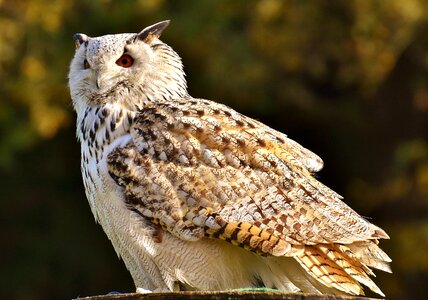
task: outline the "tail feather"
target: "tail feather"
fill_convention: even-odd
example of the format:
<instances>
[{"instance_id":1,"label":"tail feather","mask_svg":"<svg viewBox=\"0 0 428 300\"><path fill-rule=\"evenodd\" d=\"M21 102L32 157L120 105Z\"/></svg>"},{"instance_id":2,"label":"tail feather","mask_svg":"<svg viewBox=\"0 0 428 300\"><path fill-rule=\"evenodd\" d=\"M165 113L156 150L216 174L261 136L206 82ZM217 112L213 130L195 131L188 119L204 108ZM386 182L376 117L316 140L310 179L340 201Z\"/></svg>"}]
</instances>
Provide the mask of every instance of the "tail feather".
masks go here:
<instances>
[{"instance_id":1,"label":"tail feather","mask_svg":"<svg viewBox=\"0 0 428 300\"><path fill-rule=\"evenodd\" d=\"M366 241L362 242L356 242L348 245L332 244L322 244L311 246L306 246L304 252L294 257L307 272L319 282L327 287L336 289L343 292L354 295L364 295L363 290L360 283L366 286L379 295L385 296L376 284L370 279L369 275L374 275L370 268L377 268L388 272L390 269L388 263L390 259L376 244L374 241Z\"/></svg>"},{"instance_id":2,"label":"tail feather","mask_svg":"<svg viewBox=\"0 0 428 300\"><path fill-rule=\"evenodd\" d=\"M391 258L382 250L377 245L375 241L361 241L359 242L355 242L351 244L347 245L341 245L341 250L351 257L359 261L363 264L371 268L378 269L390 273L392 272L389 263L391 262Z\"/></svg>"},{"instance_id":3,"label":"tail feather","mask_svg":"<svg viewBox=\"0 0 428 300\"><path fill-rule=\"evenodd\" d=\"M327 286L352 295L359 295L363 294L363 289L356 279L355 279L331 259L322 251L315 246L307 246L302 254L295 256L295 258L305 270L319 282Z\"/></svg>"},{"instance_id":4,"label":"tail feather","mask_svg":"<svg viewBox=\"0 0 428 300\"><path fill-rule=\"evenodd\" d=\"M318 248L320 250L329 258L341 268L349 275L354 279L368 287L374 292L382 296L385 296L375 283L372 281L368 275L374 273L368 267L359 261L352 258L347 255L336 245L332 244L333 245L319 245Z\"/></svg>"}]
</instances>

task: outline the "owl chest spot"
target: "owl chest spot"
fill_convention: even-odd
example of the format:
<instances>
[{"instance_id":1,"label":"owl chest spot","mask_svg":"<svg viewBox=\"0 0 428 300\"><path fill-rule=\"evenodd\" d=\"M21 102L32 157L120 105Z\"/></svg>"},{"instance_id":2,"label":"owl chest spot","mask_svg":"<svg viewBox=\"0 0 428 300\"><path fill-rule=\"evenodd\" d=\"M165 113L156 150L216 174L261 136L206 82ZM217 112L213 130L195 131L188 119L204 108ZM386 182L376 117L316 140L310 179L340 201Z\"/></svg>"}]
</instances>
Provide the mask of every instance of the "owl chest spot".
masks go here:
<instances>
[{"instance_id":1,"label":"owl chest spot","mask_svg":"<svg viewBox=\"0 0 428 300\"><path fill-rule=\"evenodd\" d=\"M109 179L106 160L109 153L117 147L121 147L130 142L129 128L132 121L133 114L120 107L106 105L103 107L88 107L81 116L78 128L78 136L81 141L82 151L82 172L84 179L88 185L96 186L97 189L103 189L105 178Z\"/></svg>"},{"instance_id":2,"label":"owl chest spot","mask_svg":"<svg viewBox=\"0 0 428 300\"><path fill-rule=\"evenodd\" d=\"M98 193L106 193L109 189L114 188L114 189L119 188L108 173L107 160L107 155L117 147L122 147L131 142L131 138L129 134L127 134L113 140L110 144L100 144L86 147L82 147L82 173L84 180L88 186L90 186Z\"/></svg>"}]
</instances>

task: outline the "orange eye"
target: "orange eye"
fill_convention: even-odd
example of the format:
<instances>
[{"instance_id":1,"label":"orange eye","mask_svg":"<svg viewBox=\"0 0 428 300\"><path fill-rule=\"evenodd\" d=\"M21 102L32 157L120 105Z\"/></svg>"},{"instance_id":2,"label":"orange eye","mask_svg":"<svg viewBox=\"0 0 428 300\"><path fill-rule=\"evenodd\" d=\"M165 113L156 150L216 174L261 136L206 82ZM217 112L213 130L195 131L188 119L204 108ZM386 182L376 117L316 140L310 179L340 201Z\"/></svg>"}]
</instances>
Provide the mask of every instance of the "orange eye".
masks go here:
<instances>
[{"instance_id":1,"label":"orange eye","mask_svg":"<svg viewBox=\"0 0 428 300\"><path fill-rule=\"evenodd\" d=\"M131 67L133 64L134 60L131 56L127 54L123 54L116 62L116 64L122 67L127 68Z\"/></svg>"}]
</instances>

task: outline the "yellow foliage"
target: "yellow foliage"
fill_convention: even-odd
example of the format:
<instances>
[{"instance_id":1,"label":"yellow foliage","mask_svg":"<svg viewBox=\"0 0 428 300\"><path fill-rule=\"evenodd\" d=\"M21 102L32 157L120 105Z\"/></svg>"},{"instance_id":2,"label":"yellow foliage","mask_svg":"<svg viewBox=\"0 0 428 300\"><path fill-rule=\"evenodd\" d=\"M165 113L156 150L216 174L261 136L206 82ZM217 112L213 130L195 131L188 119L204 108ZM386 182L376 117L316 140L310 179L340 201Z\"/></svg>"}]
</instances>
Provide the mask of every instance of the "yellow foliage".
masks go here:
<instances>
[{"instance_id":1,"label":"yellow foliage","mask_svg":"<svg viewBox=\"0 0 428 300\"><path fill-rule=\"evenodd\" d=\"M71 1L59 1L39 0L34 1L27 1L23 7L24 13L24 19L27 23L32 24L41 24L44 29L49 32L55 32L59 30L64 16L64 14L68 12L71 6Z\"/></svg>"},{"instance_id":2,"label":"yellow foliage","mask_svg":"<svg viewBox=\"0 0 428 300\"><path fill-rule=\"evenodd\" d=\"M31 115L34 123L39 134L44 138L52 138L69 118L68 113L62 109L54 106L48 106L41 103L40 105L32 107Z\"/></svg>"},{"instance_id":3,"label":"yellow foliage","mask_svg":"<svg viewBox=\"0 0 428 300\"><path fill-rule=\"evenodd\" d=\"M41 80L45 79L46 74L46 70L42 61L32 56L25 56L21 63L21 69L23 74L27 79L32 81Z\"/></svg>"},{"instance_id":4,"label":"yellow foliage","mask_svg":"<svg viewBox=\"0 0 428 300\"><path fill-rule=\"evenodd\" d=\"M146 10L151 12L157 10L163 5L164 1L165 0L138 0L137 4L138 8L139 9Z\"/></svg>"},{"instance_id":5,"label":"yellow foliage","mask_svg":"<svg viewBox=\"0 0 428 300\"><path fill-rule=\"evenodd\" d=\"M276 19L282 14L283 10L283 2L278 0L262 0L257 3L257 7L256 7L258 15L262 20L267 21L271 21Z\"/></svg>"},{"instance_id":6,"label":"yellow foliage","mask_svg":"<svg viewBox=\"0 0 428 300\"><path fill-rule=\"evenodd\" d=\"M408 270L409 266L413 266L418 269L428 271L428 256L426 252L428 248L428 223L424 222L411 222L407 224L401 224L397 226L391 226L393 240L392 241L395 247L393 251L396 257L404 256L406 259L396 259L393 264L393 267L403 270Z\"/></svg>"}]
</instances>

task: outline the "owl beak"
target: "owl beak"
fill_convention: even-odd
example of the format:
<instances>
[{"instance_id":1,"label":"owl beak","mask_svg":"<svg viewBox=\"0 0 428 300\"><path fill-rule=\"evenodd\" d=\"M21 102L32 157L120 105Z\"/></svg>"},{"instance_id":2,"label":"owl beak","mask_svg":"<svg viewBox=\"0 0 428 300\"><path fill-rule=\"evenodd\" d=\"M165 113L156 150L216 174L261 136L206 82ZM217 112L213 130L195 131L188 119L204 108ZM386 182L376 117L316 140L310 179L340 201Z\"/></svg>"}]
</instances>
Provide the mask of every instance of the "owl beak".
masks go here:
<instances>
[{"instance_id":1,"label":"owl beak","mask_svg":"<svg viewBox=\"0 0 428 300\"><path fill-rule=\"evenodd\" d=\"M87 35L81 33L77 33L73 35L73 39L75 42L76 49L78 48L84 43L88 42L89 38Z\"/></svg>"},{"instance_id":2,"label":"owl beak","mask_svg":"<svg viewBox=\"0 0 428 300\"><path fill-rule=\"evenodd\" d=\"M95 73L95 83L98 90L100 90L107 85L111 78L107 75L105 74L108 73L104 70L97 70Z\"/></svg>"},{"instance_id":3,"label":"owl beak","mask_svg":"<svg viewBox=\"0 0 428 300\"><path fill-rule=\"evenodd\" d=\"M100 90L103 82L103 80L102 76L99 75L99 72L96 72L96 79L95 81L97 89Z\"/></svg>"}]
</instances>

